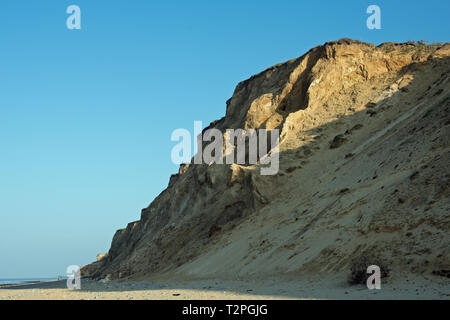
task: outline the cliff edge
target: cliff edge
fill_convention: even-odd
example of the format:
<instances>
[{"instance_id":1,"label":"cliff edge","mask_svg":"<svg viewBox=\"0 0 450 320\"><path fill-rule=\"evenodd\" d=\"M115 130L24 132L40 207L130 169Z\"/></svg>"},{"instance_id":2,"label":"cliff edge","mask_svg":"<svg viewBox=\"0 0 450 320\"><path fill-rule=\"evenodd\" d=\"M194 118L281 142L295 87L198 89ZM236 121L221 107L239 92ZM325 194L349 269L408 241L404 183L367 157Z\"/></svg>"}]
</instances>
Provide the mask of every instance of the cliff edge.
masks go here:
<instances>
[{"instance_id":1,"label":"cliff edge","mask_svg":"<svg viewBox=\"0 0 450 320\"><path fill-rule=\"evenodd\" d=\"M302 274L328 272L350 272L353 266L363 261L381 265L390 270L443 275L450 266L450 204L449 200L450 168L450 112L450 44L426 45L422 43L387 43L377 46L347 39L343 39L315 47L300 57L274 66L238 84L231 99L227 101L225 117L208 126L223 131L227 129L280 129L279 157L280 169L277 175L262 176L257 165L203 165L187 164L180 167L179 173L172 176L168 186L141 214L141 218L115 233L109 252L98 261L82 268L82 274L96 279L141 279L161 275L200 278L204 277L233 278L282 274Z\"/></svg>"}]
</instances>

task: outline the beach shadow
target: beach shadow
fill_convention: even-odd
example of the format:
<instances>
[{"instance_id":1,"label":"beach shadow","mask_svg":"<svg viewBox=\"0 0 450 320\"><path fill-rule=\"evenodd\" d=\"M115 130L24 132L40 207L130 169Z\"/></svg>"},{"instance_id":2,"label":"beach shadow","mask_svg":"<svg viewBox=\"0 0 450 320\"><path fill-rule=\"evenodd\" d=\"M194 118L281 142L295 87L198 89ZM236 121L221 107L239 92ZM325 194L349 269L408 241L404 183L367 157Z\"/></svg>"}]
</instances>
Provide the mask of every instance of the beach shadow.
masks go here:
<instances>
[{"instance_id":1,"label":"beach shadow","mask_svg":"<svg viewBox=\"0 0 450 320\"><path fill-rule=\"evenodd\" d=\"M37 289L59 289L66 288L67 286L67 280L51 280L47 281L43 281L29 282L17 284L10 284L2 285L0 286L0 290L4 289L7 290L16 290Z\"/></svg>"}]
</instances>

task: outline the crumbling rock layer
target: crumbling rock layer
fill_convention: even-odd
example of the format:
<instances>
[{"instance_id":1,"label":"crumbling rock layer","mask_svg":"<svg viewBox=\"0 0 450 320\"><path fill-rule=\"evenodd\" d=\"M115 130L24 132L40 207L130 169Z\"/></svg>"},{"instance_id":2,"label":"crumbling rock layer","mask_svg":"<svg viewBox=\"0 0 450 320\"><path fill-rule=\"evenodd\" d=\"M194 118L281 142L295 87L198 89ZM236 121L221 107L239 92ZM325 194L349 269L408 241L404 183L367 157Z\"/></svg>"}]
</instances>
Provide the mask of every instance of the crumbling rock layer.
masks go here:
<instances>
[{"instance_id":1,"label":"crumbling rock layer","mask_svg":"<svg viewBox=\"0 0 450 320\"><path fill-rule=\"evenodd\" d=\"M380 46L344 39L316 47L300 57L272 67L238 84L231 99L227 101L226 116L208 126L222 130L242 128L280 129L280 169L277 175L261 176L258 165L184 165L170 179L169 186L143 211L139 220L116 232L109 251L102 259L82 268L83 275L99 279L135 279L161 275L230 278L290 273L312 273L349 271L352 265L362 259L381 264L392 270L421 273L442 274L450 265L449 139L450 135L449 44L426 45L421 43L385 43Z\"/></svg>"}]
</instances>

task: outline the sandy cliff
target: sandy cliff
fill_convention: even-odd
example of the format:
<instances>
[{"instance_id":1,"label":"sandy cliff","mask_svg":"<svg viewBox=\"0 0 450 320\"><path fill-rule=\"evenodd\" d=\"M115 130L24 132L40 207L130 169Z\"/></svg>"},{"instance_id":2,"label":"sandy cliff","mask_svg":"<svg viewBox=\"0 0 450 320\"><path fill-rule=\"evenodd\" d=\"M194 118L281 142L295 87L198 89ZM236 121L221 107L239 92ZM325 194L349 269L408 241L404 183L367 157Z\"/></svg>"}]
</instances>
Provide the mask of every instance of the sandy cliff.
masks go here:
<instances>
[{"instance_id":1,"label":"sandy cliff","mask_svg":"<svg viewBox=\"0 0 450 320\"><path fill-rule=\"evenodd\" d=\"M262 176L257 165L183 165L178 174L171 176L168 187L146 208L142 210L141 218L115 233L108 255L83 268L83 274L99 279L136 279L165 274L175 276L233 278L282 274L303 274L327 272L349 272L352 266L362 261L381 265L393 272L400 271L425 274L444 275L450 264L450 167L450 81L450 45L399 44L387 43L380 46L345 39L315 47L301 57L274 66L238 84L232 97L227 104L225 117L209 125L222 131L229 128L280 128L280 169L277 175Z\"/></svg>"}]
</instances>

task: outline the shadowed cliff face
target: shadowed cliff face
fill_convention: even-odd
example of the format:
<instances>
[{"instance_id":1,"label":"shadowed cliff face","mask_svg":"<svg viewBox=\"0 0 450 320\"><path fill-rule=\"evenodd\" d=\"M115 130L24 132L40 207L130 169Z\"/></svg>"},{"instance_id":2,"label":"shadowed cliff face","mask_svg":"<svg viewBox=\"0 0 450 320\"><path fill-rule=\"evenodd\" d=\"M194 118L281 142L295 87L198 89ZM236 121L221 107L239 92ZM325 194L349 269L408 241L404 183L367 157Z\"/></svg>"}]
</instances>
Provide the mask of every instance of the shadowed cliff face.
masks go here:
<instances>
[{"instance_id":1,"label":"shadowed cliff face","mask_svg":"<svg viewBox=\"0 0 450 320\"><path fill-rule=\"evenodd\" d=\"M381 262L389 268L417 272L432 272L444 269L449 265L449 181L450 93L448 76L450 69L450 45L397 44L389 43L378 46L345 39L314 48L301 57L272 67L238 84L231 99L227 101L226 116L209 126L223 131L227 129L252 128L280 129L280 172L273 176L261 176L258 165L182 165L178 173L170 178L169 186L146 208L142 210L141 219L116 232L109 253L100 260L83 268L81 273L96 278L140 278L164 274L198 277L232 277L299 272L325 272L350 270L350 266L359 259L372 259L375 264Z\"/></svg>"}]
</instances>

